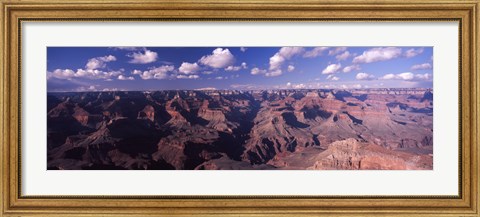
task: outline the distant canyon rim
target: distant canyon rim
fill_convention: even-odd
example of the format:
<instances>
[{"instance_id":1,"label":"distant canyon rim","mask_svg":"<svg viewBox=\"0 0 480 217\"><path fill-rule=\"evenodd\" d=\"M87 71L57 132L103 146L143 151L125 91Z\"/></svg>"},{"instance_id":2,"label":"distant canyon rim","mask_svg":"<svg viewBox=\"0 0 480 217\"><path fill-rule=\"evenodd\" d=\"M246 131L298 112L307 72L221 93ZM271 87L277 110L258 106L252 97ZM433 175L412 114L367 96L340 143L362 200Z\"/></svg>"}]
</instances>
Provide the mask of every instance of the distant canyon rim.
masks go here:
<instances>
[{"instance_id":1,"label":"distant canyon rim","mask_svg":"<svg viewBox=\"0 0 480 217\"><path fill-rule=\"evenodd\" d=\"M47 169L76 170L105 170L124 169L147 170L338 170L433 170L433 90L428 88L379 88L375 89L293 89L271 90L177 90L143 91L79 92L47 92Z\"/></svg>"}]
</instances>

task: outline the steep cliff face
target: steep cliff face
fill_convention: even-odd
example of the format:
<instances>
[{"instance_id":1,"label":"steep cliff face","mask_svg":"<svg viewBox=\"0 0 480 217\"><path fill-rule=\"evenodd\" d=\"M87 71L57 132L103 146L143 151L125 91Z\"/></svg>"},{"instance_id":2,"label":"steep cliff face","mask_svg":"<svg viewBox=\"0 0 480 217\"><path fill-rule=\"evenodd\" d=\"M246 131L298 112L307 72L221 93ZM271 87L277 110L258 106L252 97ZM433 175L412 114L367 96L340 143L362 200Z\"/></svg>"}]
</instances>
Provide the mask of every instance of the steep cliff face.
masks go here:
<instances>
[{"instance_id":1,"label":"steep cliff face","mask_svg":"<svg viewBox=\"0 0 480 217\"><path fill-rule=\"evenodd\" d=\"M431 169L433 148L433 93L427 89L370 89L366 90L279 90L257 91L179 91L123 92L57 93L48 95L48 168L53 169Z\"/></svg>"}]
</instances>

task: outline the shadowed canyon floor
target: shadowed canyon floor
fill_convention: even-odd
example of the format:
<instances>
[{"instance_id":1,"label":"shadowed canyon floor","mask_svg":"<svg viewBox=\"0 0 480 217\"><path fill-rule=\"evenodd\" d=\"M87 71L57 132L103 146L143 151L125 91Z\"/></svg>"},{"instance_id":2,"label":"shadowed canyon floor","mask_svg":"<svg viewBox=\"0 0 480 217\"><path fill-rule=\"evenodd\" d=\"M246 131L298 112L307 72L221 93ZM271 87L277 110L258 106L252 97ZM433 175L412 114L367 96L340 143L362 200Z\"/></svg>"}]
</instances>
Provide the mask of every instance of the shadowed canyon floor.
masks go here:
<instances>
[{"instance_id":1,"label":"shadowed canyon floor","mask_svg":"<svg viewBox=\"0 0 480 217\"><path fill-rule=\"evenodd\" d=\"M198 91L193 90L140 92L136 91L104 92L47 93L47 133L48 169L78 170L83 169L149 169L153 170L170 169L188 170L195 169L222 170L290 169L341 170L427 170L433 169L433 96L432 89L412 89L301 90L280 90L252 91L220 90Z\"/></svg>"}]
</instances>

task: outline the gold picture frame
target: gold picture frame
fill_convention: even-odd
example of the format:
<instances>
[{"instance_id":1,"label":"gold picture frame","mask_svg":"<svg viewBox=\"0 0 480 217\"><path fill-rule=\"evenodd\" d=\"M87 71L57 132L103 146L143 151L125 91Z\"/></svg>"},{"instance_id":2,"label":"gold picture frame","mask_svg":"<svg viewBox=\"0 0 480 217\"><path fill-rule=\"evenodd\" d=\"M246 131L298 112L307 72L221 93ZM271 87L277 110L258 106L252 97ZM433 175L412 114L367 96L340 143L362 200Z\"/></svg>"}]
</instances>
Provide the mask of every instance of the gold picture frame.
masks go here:
<instances>
[{"instance_id":1,"label":"gold picture frame","mask_svg":"<svg viewBox=\"0 0 480 217\"><path fill-rule=\"evenodd\" d=\"M161 0L73 0L69 1L53 0L1 0L2 18L2 40L0 112L2 119L1 130L1 201L0 216L183 216L187 215L214 216L369 216L377 215L407 216L479 216L479 140L480 92L478 88L480 79L478 67L479 60L479 1L431 0L426 1L414 0L395 1L387 0L374 1L362 0L358 1L350 0L331 1L327 0L245 0L196 1L186 0L175 1ZM454 21L460 23L459 36L460 116L459 195L435 196L256 196L41 196L23 196L20 191L21 181L20 163L21 143L20 135L21 85L21 22L76 21L82 22L95 21L127 22L132 21L160 21L158 20L181 21L330 21L334 22L353 21L389 22L444 21Z\"/></svg>"}]
</instances>

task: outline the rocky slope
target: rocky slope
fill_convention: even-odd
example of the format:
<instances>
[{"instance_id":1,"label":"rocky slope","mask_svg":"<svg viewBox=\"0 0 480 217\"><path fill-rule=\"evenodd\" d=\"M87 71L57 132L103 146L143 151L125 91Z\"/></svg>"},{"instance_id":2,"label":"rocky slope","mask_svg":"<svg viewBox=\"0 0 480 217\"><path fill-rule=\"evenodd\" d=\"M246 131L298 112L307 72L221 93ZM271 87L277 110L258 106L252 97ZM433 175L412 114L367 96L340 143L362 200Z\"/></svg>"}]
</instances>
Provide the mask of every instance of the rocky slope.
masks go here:
<instances>
[{"instance_id":1,"label":"rocky slope","mask_svg":"<svg viewBox=\"0 0 480 217\"><path fill-rule=\"evenodd\" d=\"M429 89L364 89L360 90L283 90L251 91L216 90L202 91L187 90L183 91L48 93L48 108L47 121L48 169L331 169L373 169L388 170L433 169L433 92Z\"/></svg>"}]
</instances>

